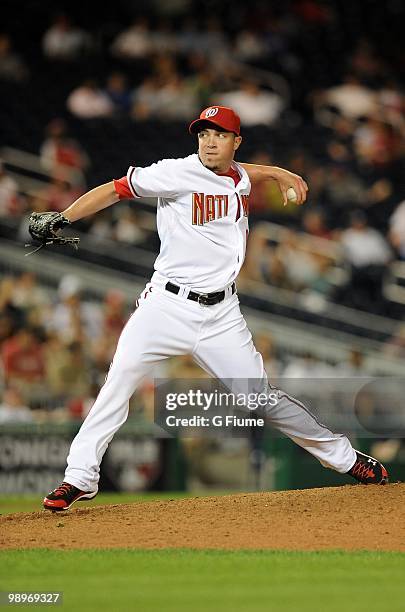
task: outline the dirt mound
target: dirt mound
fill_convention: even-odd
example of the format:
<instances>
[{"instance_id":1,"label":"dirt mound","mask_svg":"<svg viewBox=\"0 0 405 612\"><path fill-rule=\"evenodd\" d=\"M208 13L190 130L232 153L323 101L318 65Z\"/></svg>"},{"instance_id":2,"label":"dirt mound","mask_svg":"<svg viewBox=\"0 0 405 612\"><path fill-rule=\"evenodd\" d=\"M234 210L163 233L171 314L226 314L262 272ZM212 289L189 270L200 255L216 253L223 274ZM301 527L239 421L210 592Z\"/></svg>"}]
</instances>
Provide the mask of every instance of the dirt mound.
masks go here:
<instances>
[{"instance_id":1,"label":"dirt mound","mask_svg":"<svg viewBox=\"0 0 405 612\"><path fill-rule=\"evenodd\" d=\"M199 549L280 549L300 550L333 549L364 549L405 551L405 484L398 483L381 487L354 485L340 487L222 496L92 507L77 507L65 513L42 512L6 515L0 518L0 548L35 548L40 547L69 549L74 548L178 548L183 547Z\"/></svg>"}]
</instances>

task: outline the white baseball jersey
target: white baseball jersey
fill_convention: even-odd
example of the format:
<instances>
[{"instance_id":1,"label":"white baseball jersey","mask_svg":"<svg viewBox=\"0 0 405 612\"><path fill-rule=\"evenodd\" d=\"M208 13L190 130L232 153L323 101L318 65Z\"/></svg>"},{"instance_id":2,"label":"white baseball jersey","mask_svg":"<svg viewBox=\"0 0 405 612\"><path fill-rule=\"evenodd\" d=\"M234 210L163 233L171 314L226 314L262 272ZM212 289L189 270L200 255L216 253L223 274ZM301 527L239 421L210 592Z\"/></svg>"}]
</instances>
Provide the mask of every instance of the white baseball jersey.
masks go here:
<instances>
[{"instance_id":1,"label":"white baseball jersey","mask_svg":"<svg viewBox=\"0 0 405 612\"><path fill-rule=\"evenodd\" d=\"M128 183L134 198L145 197L158 197L157 216L157 226L161 244L161 249L154 266L156 273L181 285L185 285L194 290L207 293L220 290L235 280L244 261L248 231L248 205L247 200L251 187L248 175L240 164L233 162L232 168L238 172L241 178L236 187L232 177L218 175L204 166L196 153L184 158L162 160L147 167L130 167L127 174Z\"/></svg>"},{"instance_id":2,"label":"white baseball jersey","mask_svg":"<svg viewBox=\"0 0 405 612\"><path fill-rule=\"evenodd\" d=\"M183 159L167 159L145 168L129 168L127 182L134 197L158 197L157 222L161 245L161 251L155 263L155 273L139 298L137 306L123 330L105 382L93 406L71 446L64 480L84 491L97 491L100 463L111 439L127 418L130 398L145 376L166 359L178 355L190 355L206 372L222 381L233 380L232 389L236 394L238 387L244 393L246 381L251 381L261 389L267 389L267 377L261 356L256 350L249 330L239 307L238 295L229 287L237 275L244 260L248 227L247 218L247 197L250 191L249 177L237 162L231 167L241 175L236 187L233 178L217 175L203 166L195 153ZM343 473L347 472L356 462L356 453L347 437L333 432L317 421L300 402L282 392L277 406L268 406L267 419L271 424L319 459L322 464ZM208 307L188 298L190 289L206 293L224 289L222 300ZM181 285L178 295L166 290L166 278Z\"/></svg>"}]
</instances>

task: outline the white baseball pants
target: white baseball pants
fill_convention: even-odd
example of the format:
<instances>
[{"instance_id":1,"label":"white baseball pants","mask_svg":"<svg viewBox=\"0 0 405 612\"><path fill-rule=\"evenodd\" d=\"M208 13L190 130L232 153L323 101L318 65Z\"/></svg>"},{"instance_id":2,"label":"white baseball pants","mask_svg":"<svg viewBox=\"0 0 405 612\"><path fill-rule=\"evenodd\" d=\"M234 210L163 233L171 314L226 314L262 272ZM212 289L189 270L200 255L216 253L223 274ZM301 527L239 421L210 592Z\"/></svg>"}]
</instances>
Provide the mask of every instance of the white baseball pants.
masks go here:
<instances>
[{"instance_id":1,"label":"white baseball pants","mask_svg":"<svg viewBox=\"0 0 405 612\"><path fill-rule=\"evenodd\" d=\"M231 287L226 287L226 297L221 303L211 306L204 306L187 299L188 290L183 286L177 296L164 289L167 279L161 278L147 284L139 299L139 306L131 316L121 334L113 360L105 382L92 408L71 445L65 477L65 481L85 491L94 491L98 487L100 463L107 448L114 435L127 419L129 408L129 400L139 384L157 363L172 356L191 354L199 365L211 375L220 380L229 379L261 379L265 386L267 379L262 358L255 348L244 318L240 311L237 294L232 295ZM354 465L356 458L355 452L348 438L341 434L334 433L318 422L312 414L299 402L284 394L275 406L271 406L265 411L270 424L312 454L326 467L345 473Z\"/></svg>"}]
</instances>

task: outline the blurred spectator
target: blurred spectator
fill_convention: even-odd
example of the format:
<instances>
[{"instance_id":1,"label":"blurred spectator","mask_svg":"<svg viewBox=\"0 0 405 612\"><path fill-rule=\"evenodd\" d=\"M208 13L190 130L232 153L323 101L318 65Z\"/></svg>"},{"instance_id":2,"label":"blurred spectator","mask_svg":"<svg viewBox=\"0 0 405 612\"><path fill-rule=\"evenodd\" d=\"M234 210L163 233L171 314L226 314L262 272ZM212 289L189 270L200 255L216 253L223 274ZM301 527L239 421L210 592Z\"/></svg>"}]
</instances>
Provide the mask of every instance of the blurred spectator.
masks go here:
<instances>
[{"instance_id":1,"label":"blurred spectator","mask_svg":"<svg viewBox=\"0 0 405 612\"><path fill-rule=\"evenodd\" d=\"M327 153L332 162L339 164L353 162L355 157L352 149L353 131L353 122L344 117L336 117L331 126L332 132L326 143Z\"/></svg>"},{"instance_id":2,"label":"blurred spectator","mask_svg":"<svg viewBox=\"0 0 405 612\"><path fill-rule=\"evenodd\" d=\"M159 54L153 57L152 65L154 74L158 77L160 84L164 84L164 83L169 81L178 74L178 63L175 57L171 55L165 54Z\"/></svg>"},{"instance_id":3,"label":"blurred spectator","mask_svg":"<svg viewBox=\"0 0 405 612\"><path fill-rule=\"evenodd\" d=\"M196 52L188 56L188 70L191 73L185 78L185 83L188 89L189 89L199 108L204 108L210 105L210 101L213 95L215 87L215 77L206 57L200 52Z\"/></svg>"},{"instance_id":4,"label":"blurred spectator","mask_svg":"<svg viewBox=\"0 0 405 612\"><path fill-rule=\"evenodd\" d=\"M151 34L147 19L143 17L135 20L130 27L119 34L114 41L111 47L112 54L126 59L140 59L145 57L152 52L152 43Z\"/></svg>"},{"instance_id":5,"label":"blurred spectator","mask_svg":"<svg viewBox=\"0 0 405 612\"><path fill-rule=\"evenodd\" d=\"M289 24L282 18L275 14L273 14L264 20L264 28L263 35L266 47L265 56L269 57L269 62L280 60L282 65L283 63L287 68L288 62L291 58L288 47L291 23Z\"/></svg>"},{"instance_id":6,"label":"blurred spectator","mask_svg":"<svg viewBox=\"0 0 405 612\"><path fill-rule=\"evenodd\" d=\"M96 384L91 384L86 396L78 397L72 399L67 402L68 413L71 418L75 419L84 420L87 415L92 407L100 391L100 387Z\"/></svg>"},{"instance_id":7,"label":"blurred spectator","mask_svg":"<svg viewBox=\"0 0 405 612\"><path fill-rule=\"evenodd\" d=\"M37 337L37 330L27 327L18 330L15 335L3 343L2 352L2 361L4 372L4 377L7 385L12 385L22 393L25 400L30 402L38 400L46 396L45 377L45 368L43 348Z\"/></svg>"},{"instance_id":8,"label":"blurred spectator","mask_svg":"<svg viewBox=\"0 0 405 612\"><path fill-rule=\"evenodd\" d=\"M10 38L7 34L0 34L0 80L19 82L23 82L28 76L28 71L22 59L12 50L12 46Z\"/></svg>"},{"instance_id":9,"label":"blurred spectator","mask_svg":"<svg viewBox=\"0 0 405 612\"><path fill-rule=\"evenodd\" d=\"M132 115L135 120L143 121L158 116L158 111L160 107L160 103L158 99L159 89L159 84L156 76L148 77L134 90L133 99Z\"/></svg>"},{"instance_id":10,"label":"blurred spectator","mask_svg":"<svg viewBox=\"0 0 405 612\"><path fill-rule=\"evenodd\" d=\"M139 226L137 213L133 207L127 206L121 208L118 219L114 229L114 236L117 241L136 245L142 243L145 239L145 233Z\"/></svg>"},{"instance_id":11,"label":"blurred spectator","mask_svg":"<svg viewBox=\"0 0 405 612\"><path fill-rule=\"evenodd\" d=\"M34 419L31 411L25 403L19 390L8 385L3 392L3 397L0 406L0 425L11 423L32 423Z\"/></svg>"},{"instance_id":12,"label":"blurred spectator","mask_svg":"<svg viewBox=\"0 0 405 612\"><path fill-rule=\"evenodd\" d=\"M106 94L99 89L95 81L89 79L85 81L78 87L71 92L67 99L67 108L72 114L81 119L89 119L110 116L113 112L114 108L112 103Z\"/></svg>"},{"instance_id":13,"label":"blurred spectator","mask_svg":"<svg viewBox=\"0 0 405 612\"><path fill-rule=\"evenodd\" d=\"M55 335L51 335L50 339L46 345L45 352L46 374L47 382L52 395L60 398L60 401L64 402L68 399L86 397L90 390L91 379L90 378L90 370L80 342L72 342L66 345Z\"/></svg>"},{"instance_id":14,"label":"blurred spectator","mask_svg":"<svg viewBox=\"0 0 405 612\"><path fill-rule=\"evenodd\" d=\"M0 159L0 218L5 217L13 217L21 214L23 207L23 202L19 195L17 182L12 177L8 175L6 170L2 161Z\"/></svg>"},{"instance_id":15,"label":"blurred spectator","mask_svg":"<svg viewBox=\"0 0 405 612\"><path fill-rule=\"evenodd\" d=\"M326 378L334 376L334 369L326 363L320 361L312 354L308 352L303 357L293 357L287 365L282 374L284 378L303 378L307 379Z\"/></svg>"},{"instance_id":16,"label":"blurred spectator","mask_svg":"<svg viewBox=\"0 0 405 612\"><path fill-rule=\"evenodd\" d=\"M403 142L400 133L392 126L376 118L369 118L360 126L356 130L354 134L354 148L360 162L373 166L379 167L388 165L396 159L397 159L403 149Z\"/></svg>"},{"instance_id":17,"label":"blurred spectator","mask_svg":"<svg viewBox=\"0 0 405 612\"><path fill-rule=\"evenodd\" d=\"M40 197L47 201L47 209L60 212L64 210L83 193L83 190L77 189L73 189L68 181L57 178L52 178L49 184L37 194Z\"/></svg>"},{"instance_id":18,"label":"blurred spectator","mask_svg":"<svg viewBox=\"0 0 405 612\"><path fill-rule=\"evenodd\" d=\"M17 326L15 321L12 316L8 313L0 310L0 350L5 340L11 337L15 333Z\"/></svg>"},{"instance_id":19,"label":"blurred spectator","mask_svg":"<svg viewBox=\"0 0 405 612\"><path fill-rule=\"evenodd\" d=\"M387 341L384 347L384 353L394 358L403 359L405 358L405 323L401 322L398 326L396 333Z\"/></svg>"},{"instance_id":20,"label":"blurred spectator","mask_svg":"<svg viewBox=\"0 0 405 612\"><path fill-rule=\"evenodd\" d=\"M47 125L46 132L46 137L41 146L40 151L41 163L45 169L49 171L52 175L63 177L75 185L84 183L84 178L82 173L89 165L89 158L79 143L68 135L68 131L66 123L63 119L58 118L53 120Z\"/></svg>"},{"instance_id":21,"label":"blurred spectator","mask_svg":"<svg viewBox=\"0 0 405 612\"><path fill-rule=\"evenodd\" d=\"M97 240L102 241L108 239L113 239L113 228L110 211L108 210L100 211L95 215L89 218L90 223L91 223L87 233L93 237Z\"/></svg>"},{"instance_id":22,"label":"blurred spectator","mask_svg":"<svg viewBox=\"0 0 405 612\"><path fill-rule=\"evenodd\" d=\"M115 72L109 75L104 92L112 104L116 114L124 113L128 113L131 107L131 93L128 87L126 77L123 73Z\"/></svg>"},{"instance_id":23,"label":"blurred spectator","mask_svg":"<svg viewBox=\"0 0 405 612\"><path fill-rule=\"evenodd\" d=\"M188 120L194 117L198 111L197 102L193 91L187 88L186 81L177 74L173 74L162 86L159 90L157 95L158 101L158 105L156 117L171 120Z\"/></svg>"},{"instance_id":24,"label":"blurred spectator","mask_svg":"<svg viewBox=\"0 0 405 612\"><path fill-rule=\"evenodd\" d=\"M258 216L261 218L269 214L272 207L274 198L278 199L280 205L282 204L280 191L275 181L260 181L260 182L253 183L249 198L249 213L255 217ZM249 160L249 164L259 164L265 166L271 166L273 161L267 151L263 150L257 150Z\"/></svg>"},{"instance_id":25,"label":"blurred spectator","mask_svg":"<svg viewBox=\"0 0 405 612\"><path fill-rule=\"evenodd\" d=\"M316 117L320 123L330 125L336 117L336 113L350 120L355 120L369 116L373 116L377 110L377 100L375 92L362 84L358 78L353 74L349 74L343 79L343 83L331 88L315 94L314 97Z\"/></svg>"},{"instance_id":26,"label":"blurred spectator","mask_svg":"<svg viewBox=\"0 0 405 612\"><path fill-rule=\"evenodd\" d=\"M317 26L323 26L332 20L333 14L330 8L326 5L324 5L316 0L300 0L294 3L294 10L300 17L303 22Z\"/></svg>"},{"instance_id":27,"label":"blurred spectator","mask_svg":"<svg viewBox=\"0 0 405 612\"><path fill-rule=\"evenodd\" d=\"M251 62L249 61L259 60L266 55L267 48L263 36L260 35L255 31L251 29L243 29L237 35L234 44L234 50L236 57L242 61Z\"/></svg>"},{"instance_id":28,"label":"blurred spectator","mask_svg":"<svg viewBox=\"0 0 405 612\"><path fill-rule=\"evenodd\" d=\"M174 31L172 26L167 19L161 19L154 28L150 35L152 49L158 53L176 53L178 48L178 38Z\"/></svg>"},{"instance_id":29,"label":"blurred spectator","mask_svg":"<svg viewBox=\"0 0 405 612\"><path fill-rule=\"evenodd\" d=\"M25 312L26 312L34 308L45 308L49 302L48 296L42 287L38 283L36 275L33 272L27 271L22 273L14 280L12 292L12 302L15 307Z\"/></svg>"},{"instance_id":30,"label":"blurred spectator","mask_svg":"<svg viewBox=\"0 0 405 612\"><path fill-rule=\"evenodd\" d=\"M44 288L38 284L36 276L30 272L24 272L14 279L11 299L13 306L21 312L24 325L36 329L43 329L48 318L51 304L51 300Z\"/></svg>"},{"instance_id":31,"label":"blurred spectator","mask_svg":"<svg viewBox=\"0 0 405 612\"><path fill-rule=\"evenodd\" d=\"M348 377L361 377L367 375L365 367L365 358L364 353L360 350L356 348L351 348L346 361L338 365L336 371L340 376Z\"/></svg>"},{"instance_id":32,"label":"blurred spectator","mask_svg":"<svg viewBox=\"0 0 405 612\"><path fill-rule=\"evenodd\" d=\"M317 238L330 239L332 238L332 234L330 230L326 227L325 223L325 219L324 215L322 211L317 209L310 209L304 212L302 220L303 229L309 234Z\"/></svg>"},{"instance_id":33,"label":"blurred spectator","mask_svg":"<svg viewBox=\"0 0 405 612\"><path fill-rule=\"evenodd\" d=\"M183 20L176 36L178 51L186 56L190 54L201 53L204 57L206 56L205 49L202 48L201 42L202 34L203 36L201 25L195 18L188 14Z\"/></svg>"},{"instance_id":34,"label":"blurred spectator","mask_svg":"<svg viewBox=\"0 0 405 612\"><path fill-rule=\"evenodd\" d=\"M400 258L400 259L405 260L405 199L397 207L394 211L389 220L389 238L392 245L394 247Z\"/></svg>"},{"instance_id":35,"label":"blurred spectator","mask_svg":"<svg viewBox=\"0 0 405 612\"><path fill-rule=\"evenodd\" d=\"M344 218L335 213L347 211L359 206L367 208L379 203L383 203L391 196L393 188L391 181L383 177L379 179L375 180L371 177L370 187L361 176L350 169L350 165L346 163L336 163L322 169L318 169L320 181L317 186L317 176L312 171L309 177L309 182L311 185L311 195L332 206L331 215L334 220L335 226L343 222Z\"/></svg>"},{"instance_id":36,"label":"blurred spectator","mask_svg":"<svg viewBox=\"0 0 405 612\"><path fill-rule=\"evenodd\" d=\"M254 343L257 351L262 355L264 367L269 378L273 379L280 375L281 371L281 365L277 359L275 343L273 338L269 332L261 332L255 336Z\"/></svg>"},{"instance_id":37,"label":"blurred spectator","mask_svg":"<svg viewBox=\"0 0 405 612\"><path fill-rule=\"evenodd\" d=\"M171 378L180 380L184 379L207 378L208 374L195 362L192 355L183 355L171 361L168 366L169 370L168 374Z\"/></svg>"},{"instance_id":38,"label":"blurred spectator","mask_svg":"<svg viewBox=\"0 0 405 612\"><path fill-rule=\"evenodd\" d=\"M231 107L239 114L242 125L246 126L261 125L270 125L276 122L284 108L285 104L280 95L276 93L262 90L254 81L245 80L241 84L239 89L226 93L221 93L215 94L213 98L215 103L219 103L223 105Z\"/></svg>"},{"instance_id":39,"label":"blurred spectator","mask_svg":"<svg viewBox=\"0 0 405 612\"><path fill-rule=\"evenodd\" d=\"M251 232L249 239L245 264L242 269L241 280L241 286L249 280L261 280L277 287L297 291L310 290L319 294L328 294L331 288L330 269L333 261L332 257L314 250L311 244L304 235L291 230L283 230L271 239L265 223L256 225Z\"/></svg>"},{"instance_id":40,"label":"blurred spectator","mask_svg":"<svg viewBox=\"0 0 405 612\"><path fill-rule=\"evenodd\" d=\"M401 85L392 78L386 78L381 89L378 92L379 116L395 127L403 129L404 127L404 113L405 103L404 94Z\"/></svg>"},{"instance_id":41,"label":"blurred spectator","mask_svg":"<svg viewBox=\"0 0 405 612\"><path fill-rule=\"evenodd\" d=\"M363 211L355 211L350 216L350 227L342 232L341 239L341 243L344 248L345 259L353 266L357 268L366 267L370 265L383 265L389 262L392 258L392 254L387 242L381 233L368 225L367 218Z\"/></svg>"},{"instance_id":42,"label":"blurred spectator","mask_svg":"<svg viewBox=\"0 0 405 612\"><path fill-rule=\"evenodd\" d=\"M90 348L91 354L91 379L100 387L104 384L107 372L116 350L116 337L112 335L102 334L99 337L92 341Z\"/></svg>"},{"instance_id":43,"label":"blurred spectator","mask_svg":"<svg viewBox=\"0 0 405 612\"><path fill-rule=\"evenodd\" d=\"M135 91L134 96L133 117L138 120L144 120L152 118L172 120L190 120L199 110L195 91L187 85L187 81L178 74L175 64L169 58L158 58L155 65L156 76L147 78Z\"/></svg>"},{"instance_id":44,"label":"blurred spectator","mask_svg":"<svg viewBox=\"0 0 405 612\"><path fill-rule=\"evenodd\" d=\"M253 219L268 219L277 222L285 223L285 219L298 216L300 212L298 207L290 206L285 207L283 201L280 190L276 181L270 180L265 180L253 183L249 199L249 212ZM275 162L266 150L258 150L249 159L249 163L263 165L275 165ZM305 176L308 174L293 168L292 160L289 160L288 166L292 171L297 172ZM312 194L312 182L311 185L311 196Z\"/></svg>"},{"instance_id":45,"label":"blurred spectator","mask_svg":"<svg viewBox=\"0 0 405 612\"><path fill-rule=\"evenodd\" d=\"M292 230L285 230L280 240L276 253L277 258L282 262L285 278L291 289L300 290L307 287L314 287L319 284L320 277L324 275L325 272L319 258L312 252L308 248L304 243L300 235Z\"/></svg>"},{"instance_id":46,"label":"blurred spectator","mask_svg":"<svg viewBox=\"0 0 405 612\"><path fill-rule=\"evenodd\" d=\"M82 301L81 294L83 286L81 281L78 277L68 274L61 279L58 290L58 295L60 302L55 305L48 323L48 330L58 333L63 342L67 344L73 342L85 342L91 339L97 339L101 332L101 311L99 305L88 301Z\"/></svg>"},{"instance_id":47,"label":"blurred spectator","mask_svg":"<svg viewBox=\"0 0 405 612\"><path fill-rule=\"evenodd\" d=\"M357 308L364 310L370 310L374 312L382 312L383 307L382 284L386 264L391 260L392 254L387 242L381 233L368 225L366 216L361 210L351 213L350 227L342 232L340 240L344 250L344 257L351 267L351 277L348 294L351 303Z\"/></svg>"},{"instance_id":48,"label":"blurred spectator","mask_svg":"<svg viewBox=\"0 0 405 612\"><path fill-rule=\"evenodd\" d=\"M365 183L359 176L352 172L346 164L334 164L328 166L326 174L324 178L324 182L320 197L332 205L336 210L343 209L349 210L360 205L366 205L368 203L368 191Z\"/></svg>"},{"instance_id":49,"label":"blurred spectator","mask_svg":"<svg viewBox=\"0 0 405 612\"><path fill-rule=\"evenodd\" d=\"M124 294L121 291L112 289L105 294L103 305L103 326L104 334L110 337L112 336L117 339L121 332L128 318L126 310L126 302Z\"/></svg>"},{"instance_id":50,"label":"blurred spectator","mask_svg":"<svg viewBox=\"0 0 405 612\"><path fill-rule=\"evenodd\" d=\"M204 23L200 25L198 34L199 44L199 48L201 52L211 57L211 60L215 62L221 62L224 56L225 58L229 51L229 47L225 31L220 20L213 11Z\"/></svg>"},{"instance_id":51,"label":"blurred spectator","mask_svg":"<svg viewBox=\"0 0 405 612\"><path fill-rule=\"evenodd\" d=\"M269 242L268 233L262 224L256 224L250 231L245 261L240 273L239 279L242 287L245 280L246 281L252 280L261 281L272 278L273 283L279 285L278 280L280 275L276 272L280 269L281 274L281 265L276 265L279 263L274 256L274 248L270 246Z\"/></svg>"},{"instance_id":52,"label":"blurred spectator","mask_svg":"<svg viewBox=\"0 0 405 612\"><path fill-rule=\"evenodd\" d=\"M17 328L21 326L24 320L24 314L22 309L14 304L13 295L15 288L15 281L11 276L3 278L0 282L0 313L2 316L2 323L3 339L10 337L10 332L14 332Z\"/></svg>"},{"instance_id":53,"label":"blurred spectator","mask_svg":"<svg viewBox=\"0 0 405 612\"><path fill-rule=\"evenodd\" d=\"M386 71L387 66L384 66L382 59L378 57L370 41L365 38L359 40L350 60L350 67L355 75L364 82L370 85L375 85Z\"/></svg>"},{"instance_id":54,"label":"blurred spectator","mask_svg":"<svg viewBox=\"0 0 405 612\"><path fill-rule=\"evenodd\" d=\"M54 60L74 60L79 59L81 55L89 45L89 35L82 30L72 25L70 18L64 14L60 14L54 20L51 26L45 33L43 37L42 44L44 55L48 58Z\"/></svg>"}]
</instances>

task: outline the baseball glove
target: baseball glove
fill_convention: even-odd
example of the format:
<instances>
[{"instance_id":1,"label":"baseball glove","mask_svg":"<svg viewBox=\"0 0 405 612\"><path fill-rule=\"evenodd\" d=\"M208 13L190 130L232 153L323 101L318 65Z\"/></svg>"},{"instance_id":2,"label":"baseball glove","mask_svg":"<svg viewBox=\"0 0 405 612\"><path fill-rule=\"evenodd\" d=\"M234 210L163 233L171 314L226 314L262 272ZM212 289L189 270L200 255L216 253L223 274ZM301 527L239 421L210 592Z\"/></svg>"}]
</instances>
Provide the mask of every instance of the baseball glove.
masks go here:
<instances>
[{"instance_id":1,"label":"baseball glove","mask_svg":"<svg viewBox=\"0 0 405 612\"><path fill-rule=\"evenodd\" d=\"M60 229L71 224L71 222L58 212L51 212L37 213L35 212L30 215L29 222L29 232L35 242L39 242L39 245L33 252L26 254L29 255L48 245L70 245L77 250L80 238L76 237L67 237L58 233ZM25 245L29 246L33 245Z\"/></svg>"}]
</instances>

